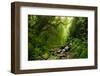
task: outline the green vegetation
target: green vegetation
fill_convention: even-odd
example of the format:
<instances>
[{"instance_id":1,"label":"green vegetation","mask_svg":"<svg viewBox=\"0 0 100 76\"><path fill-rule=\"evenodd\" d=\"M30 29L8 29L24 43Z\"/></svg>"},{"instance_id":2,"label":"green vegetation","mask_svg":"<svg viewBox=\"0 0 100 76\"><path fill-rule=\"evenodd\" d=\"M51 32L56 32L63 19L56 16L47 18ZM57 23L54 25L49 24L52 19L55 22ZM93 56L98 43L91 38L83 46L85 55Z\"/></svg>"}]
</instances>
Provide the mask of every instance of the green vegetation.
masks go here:
<instances>
[{"instance_id":1,"label":"green vegetation","mask_svg":"<svg viewBox=\"0 0 100 76\"><path fill-rule=\"evenodd\" d=\"M42 60L59 59L68 59L83 58L87 58L88 56L88 40L87 42L88 38L87 38L88 36L88 18L86 17L72 17L62 16L64 17L60 16L48 16L32 15L28 15L28 60Z\"/></svg>"}]
</instances>

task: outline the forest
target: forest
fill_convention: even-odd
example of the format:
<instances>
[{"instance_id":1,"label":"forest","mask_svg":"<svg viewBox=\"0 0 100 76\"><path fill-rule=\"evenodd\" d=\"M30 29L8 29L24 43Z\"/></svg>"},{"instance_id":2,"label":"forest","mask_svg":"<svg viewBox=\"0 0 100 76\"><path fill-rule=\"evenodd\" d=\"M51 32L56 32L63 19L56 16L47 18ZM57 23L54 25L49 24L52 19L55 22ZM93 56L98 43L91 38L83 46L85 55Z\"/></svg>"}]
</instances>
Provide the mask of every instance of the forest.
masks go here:
<instances>
[{"instance_id":1,"label":"forest","mask_svg":"<svg viewBox=\"0 0 100 76\"><path fill-rule=\"evenodd\" d=\"M28 60L49 60L66 59L75 59L84 58L88 58L88 18L86 17L82 17L66 16L54 16L38 15L28 15Z\"/></svg>"}]
</instances>

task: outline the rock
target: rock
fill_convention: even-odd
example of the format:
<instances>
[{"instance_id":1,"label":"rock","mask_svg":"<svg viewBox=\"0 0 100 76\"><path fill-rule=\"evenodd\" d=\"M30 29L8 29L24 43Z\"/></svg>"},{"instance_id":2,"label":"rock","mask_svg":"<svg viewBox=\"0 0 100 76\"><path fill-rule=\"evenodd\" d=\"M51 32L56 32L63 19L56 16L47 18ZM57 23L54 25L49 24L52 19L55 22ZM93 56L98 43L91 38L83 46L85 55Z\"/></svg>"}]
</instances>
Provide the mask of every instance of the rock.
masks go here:
<instances>
[{"instance_id":1,"label":"rock","mask_svg":"<svg viewBox=\"0 0 100 76\"><path fill-rule=\"evenodd\" d=\"M56 52L59 53L63 50L60 49Z\"/></svg>"},{"instance_id":2,"label":"rock","mask_svg":"<svg viewBox=\"0 0 100 76\"><path fill-rule=\"evenodd\" d=\"M68 47L67 45L64 49L66 50L70 48Z\"/></svg>"}]
</instances>

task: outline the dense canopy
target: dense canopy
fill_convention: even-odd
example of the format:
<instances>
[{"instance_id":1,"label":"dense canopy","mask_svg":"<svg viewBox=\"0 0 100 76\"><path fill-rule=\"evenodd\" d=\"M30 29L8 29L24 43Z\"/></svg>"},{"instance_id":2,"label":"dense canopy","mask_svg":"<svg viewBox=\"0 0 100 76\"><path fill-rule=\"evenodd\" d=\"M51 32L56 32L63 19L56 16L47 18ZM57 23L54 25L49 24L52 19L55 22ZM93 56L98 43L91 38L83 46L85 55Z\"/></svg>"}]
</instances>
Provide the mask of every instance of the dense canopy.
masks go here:
<instances>
[{"instance_id":1,"label":"dense canopy","mask_svg":"<svg viewBox=\"0 0 100 76\"><path fill-rule=\"evenodd\" d=\"M87 58L88 56L88 40L87 42L88 38L87 39L88 35L88 18L86 17L78 17L56 16L51 16L35 15L28 15L28 60L41 60L58 59L70 59L74 58L72 59L79 58Z\"/></svg>"}]
</instances>

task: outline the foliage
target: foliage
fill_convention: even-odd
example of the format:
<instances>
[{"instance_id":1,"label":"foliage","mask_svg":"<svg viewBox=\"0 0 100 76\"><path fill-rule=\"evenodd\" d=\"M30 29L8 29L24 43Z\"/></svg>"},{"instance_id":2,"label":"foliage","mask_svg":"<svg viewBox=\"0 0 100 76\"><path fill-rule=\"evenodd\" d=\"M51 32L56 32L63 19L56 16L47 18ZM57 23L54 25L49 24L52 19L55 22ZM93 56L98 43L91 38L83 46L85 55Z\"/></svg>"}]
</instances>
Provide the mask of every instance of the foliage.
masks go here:
<instances>
[{"instance_id":1,"label":"foliage","mask_svg":"<svg viewBox=\"0 0 100 76\"><path fill-rule=\"evenodd\" d=\"M85 17L68 17L62 16L64 17L60 16L51 16L29 15L28 18L28 60L39 60L56 59L60 59L77 58L87 58L87 51L88 51L87 49L88 45L87 41L88 37L87 39L88 32L87 25L87 18ZM66 53L66 51L58 53L59 50L63 50L60 48L68 46L70 48L67 51Z\"/></svg>"}]
</instances>

